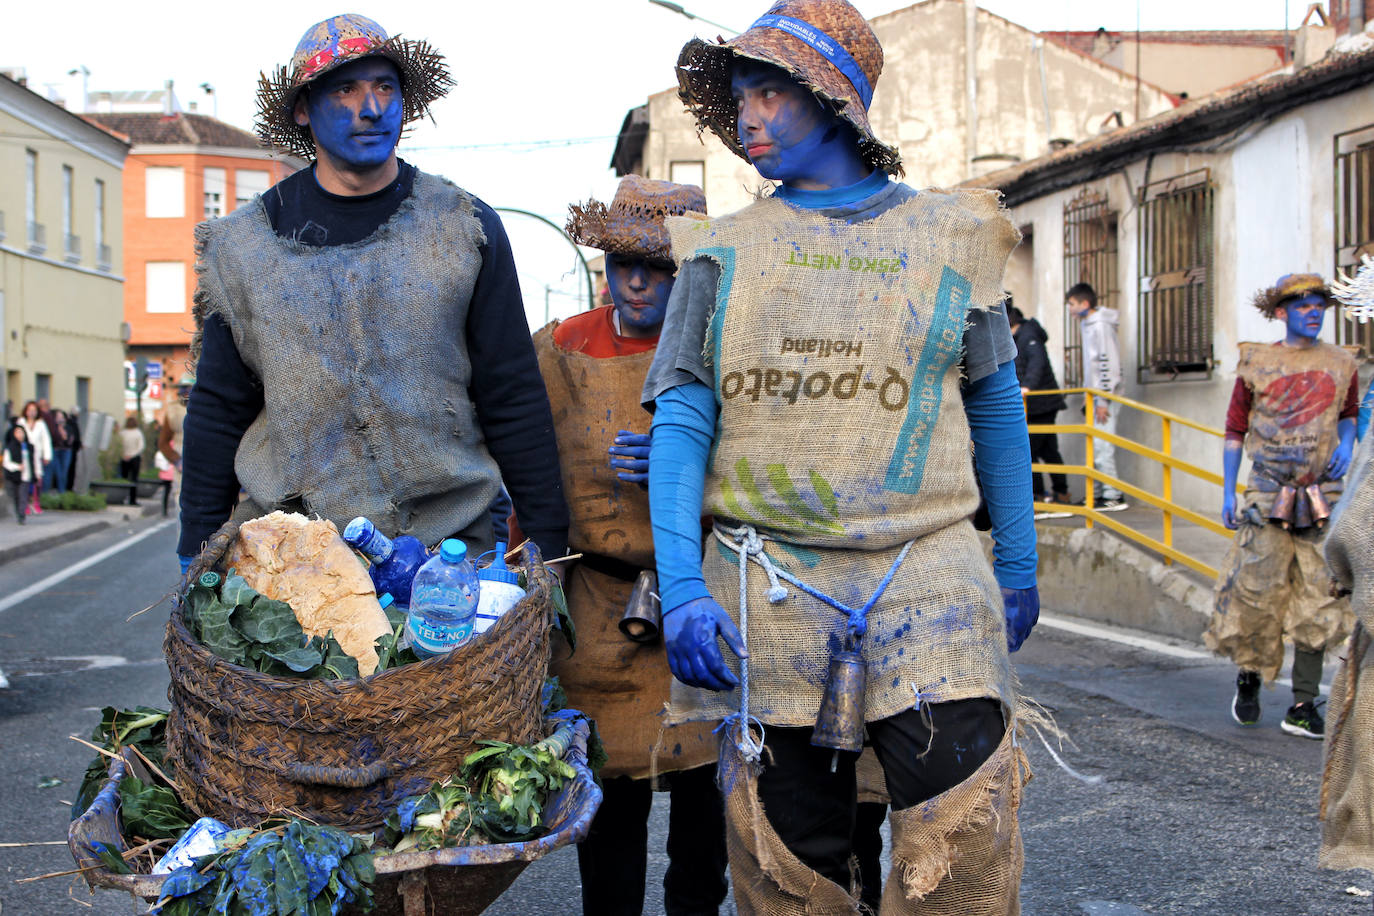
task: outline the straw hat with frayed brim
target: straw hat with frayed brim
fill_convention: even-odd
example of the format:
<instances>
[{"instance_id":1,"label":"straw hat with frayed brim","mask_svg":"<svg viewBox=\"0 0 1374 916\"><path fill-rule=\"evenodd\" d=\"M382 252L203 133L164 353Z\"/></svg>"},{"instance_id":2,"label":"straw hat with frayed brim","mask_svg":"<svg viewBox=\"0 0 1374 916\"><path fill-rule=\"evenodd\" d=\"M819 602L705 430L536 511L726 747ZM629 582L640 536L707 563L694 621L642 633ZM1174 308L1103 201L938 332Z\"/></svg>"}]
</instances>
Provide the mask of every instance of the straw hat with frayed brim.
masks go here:
<instances>
[{"instance_id":1,"label":"straw hat with frayed brim","mask_svg":"<svg viewBox=\"0 0 1374 916\"><path fill-rule=\"evenodd\" d=\"M665 217L682 215L689 212L705 213L707 204L701 187L646 179L632 173L620 181L610 207L594 199L582 204L571 205L566 231L579 244L611 253L665 260L671 259L671 243L664 223Z\"/></svg>"},{"instance_id":2,"label":"straw hat with frayed brim","mask_svg":"<svg viewBox=\"0 0 1374 916\"><path fill-rule=\"evenodd\" d=\"M1325 280L1318 274L1288 274L1279 278L1275 285L1258 291L1252 299L1252 305L1266 317L1271 319L1276 316L1276 310L1290 301L1314 294L1321 296L1328 308L1334 304L1331 290Z\"/></svg>"},{"instance_id":3,"label":"straw hat with frayed brim","mask_svg":"<svg viewBox=\"0 0 1374 916\"><path fill-rule=\"evenodd\" d=\"M390 60L398 69L402 91L403 121L407 124L430 115L429 106L447 93L453 82L443 57L426 42L405 40L398 36L391 36L375 21L356 14L343 14L320 22L308 29L298 44L289 66L278 66L271 76L261 73L257 97L258 111L255 127L258 137L265 145L282 148L301 158L314 159L315 144L309 127L295 123L293 108L300 91L333 69L361 58L376 56Z\"/></svg>"},{"instance_id":4,"label":"straw hat with frayed brim","mask_svg":"<svg viewBox=\"0 0 1374 916\"><path fill-rule=\"evenodd\" d=\"M749 160L737 134L737 107L730 90L732 62L740 56L777 66L815 94L823 105L849 122L859 134L860 153L868 165L891 175L902 175L899 150L876 139L868 117L868 107L883 65L883 51L874 32L858 11L845 0L781 0L743 34L717 45L695 38L682 47L677 66L680 98L697 121L699 130L711 129L734 154Z\"/></svg>"}]
</instances>

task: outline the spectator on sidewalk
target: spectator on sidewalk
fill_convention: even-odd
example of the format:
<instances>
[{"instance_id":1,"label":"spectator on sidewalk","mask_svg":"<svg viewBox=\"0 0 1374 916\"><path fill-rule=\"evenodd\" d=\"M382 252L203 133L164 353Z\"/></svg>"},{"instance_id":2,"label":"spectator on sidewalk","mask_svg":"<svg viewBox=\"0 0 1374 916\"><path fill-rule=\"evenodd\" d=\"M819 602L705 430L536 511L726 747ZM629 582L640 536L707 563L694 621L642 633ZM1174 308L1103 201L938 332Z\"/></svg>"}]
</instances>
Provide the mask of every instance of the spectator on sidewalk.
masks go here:
<instances>
[{"instance_id":1,"label":"spectator on sidewalk","mask_svg":"<svg viewBox=\"0 0 1374 916\"><path fill-rule=\"evenodd\" d=\"M1033 391L1052 391L1060 388L1045 348L1048 334L1035 318L1026 319L1019 308L1008 304L1007 312L1014 341L1017 345L1016 372L1024 396ZM1058 412L1068 406L1062 394L1045 394L1025 397L1028 425L1048 425L1055 424ZM1033 433L1029 436L1032 462L1063 465L1055 433ZM1066 475L1059 473L1050 475L1052 491L1051 503L1072 504ZM1033 496L1036 501L1043 501L1046 493L1041 472L1032 471L1031 477Z\"/></svg>"},{"instance_id":2,"label":"spectator on sidewalk","mask_svg":"<svg viewBox=\"0 0 1374 916\"><path fill-rule=\"evenodd\" d=\"M66 489L71 490L76 490L76 479L83 454L84 443L80 423L80 407L73 406L67 415L67 428L68 436L71 447L71 458L66 481Z\"/></svg>"},{"instance_id":3,"label":"spectator on sidewalk","mask_svg":"<svg viewBox=\"0 0 1374 916\"><path fill-rule=\"evenodd\" d=\"M135 485L130 499L131 505L138 505L137 483L141 468L142 455L146 445L146 439L136 416L130 415L126 420L123 428L120 433L121 447L121 459L119 467L120 476Z\"/></svg>"},{"instance_id":4,"label":"spectator on sidewalk","mask_svg":"<svg viewBox=\"0 0 1374 916\"><path fill-rule=\"evenodd\" d=\"M1080 320L1085 386L1116 394L1121 392L1122 372L1117 336L1119 316L1115 309L1099 307L1097 295L1093 287L1086 283L1079 283L1069 289L1066 295L1067 305L1073 315ZM1096 398L1090 423L1105 433L1116 434L1120 405L1115 401L1105 398ZM1118 478L1114 443L1096 437L1093 442L1094 468L1101 474L1113 479ZM1111 484L1094 481L1094 504L1099 511L1121 511L1128 507L1120 491Z\"/></svg>"},{"instance_id":5,"label":"spectator on sidewalk","mask_svg":"<svg viewBox=\"0 0 1374 916\"><path fill-rule=\"evenodd\" d=\"M36 476L36 470L34 454L24 424L16 422L10 428L4 441L2 462L6 488L13 502L17 522L22 525L26 520L27 510L26 503L28 486Z\"/></svg>"},{"instance_id":6,"label":"spectator on sidewalk","mask_svg":"<svg viewBox=\"0 0 1374 916\"><path fill-rule=\"evenodd\" d=\"M72 447L67 416L65 412L59 409L53 411L48 427L52 443L53 460L45 467L43 485L45 490L53 490L61 494L68 489L67 480L72 460Z\"/></svg>"},{"instance_id":7,"label":"spectator on sidewalk","mask_svg":"<svg viewBox=\"0 0 1374 916\"><path fill-rule=\"evenodd\" d=\"M42 513L39 497L44 469L52 457L52 444L47 424L43 419L40 404L36 401L30 401L25 404L21 413L21 421L33 450L35 472L27 487L30 511L37 515Z\"/></svg>"}]
</instances>

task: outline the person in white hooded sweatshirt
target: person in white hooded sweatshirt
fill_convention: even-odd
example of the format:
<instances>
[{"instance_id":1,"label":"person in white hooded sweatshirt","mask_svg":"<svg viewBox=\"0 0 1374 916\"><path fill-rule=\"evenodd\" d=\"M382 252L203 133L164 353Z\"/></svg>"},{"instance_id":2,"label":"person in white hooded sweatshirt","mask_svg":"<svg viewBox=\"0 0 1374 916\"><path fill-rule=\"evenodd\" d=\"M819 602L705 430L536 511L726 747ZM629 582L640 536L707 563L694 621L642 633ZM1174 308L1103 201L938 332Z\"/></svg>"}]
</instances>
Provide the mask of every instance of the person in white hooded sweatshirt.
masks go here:
<instances>
[{"instance_id":1,"label":"person in white hooded sweatshirt","mask_svg":"<svg viewBox=\"0 0 1374 916\"><path fill-rule=\"evenodd\" d=\"M1070 312L1080 320L1083 353L1085 386L1113 393L1120 393L1122 378L1121 364L1117 335L1119 316L1115 309L1098 307L1096 291L1088 283L1079 283L1067 290L1066 301ZM1113 486L1094 481L1094 505L1101 511L1120 511L1128 508L1121 492ZM1097 399L1094 408L1093 425L1105 432L1115 434L1120 406L1117 402L1106 399ZM1101 439L1095 439L1093 444L1094 466L1097 471L1111 478L1117 478L1114 444Z\"/></svg>"}]
</instances>

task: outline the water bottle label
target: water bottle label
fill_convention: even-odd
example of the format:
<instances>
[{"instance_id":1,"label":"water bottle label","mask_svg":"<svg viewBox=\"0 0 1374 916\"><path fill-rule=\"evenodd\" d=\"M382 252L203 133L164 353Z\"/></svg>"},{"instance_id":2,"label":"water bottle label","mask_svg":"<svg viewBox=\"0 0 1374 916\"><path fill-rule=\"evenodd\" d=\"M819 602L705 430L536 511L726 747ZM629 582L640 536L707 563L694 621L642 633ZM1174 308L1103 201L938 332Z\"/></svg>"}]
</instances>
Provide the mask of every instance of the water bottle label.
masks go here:
<instances>
[{"instance_id":1,"label":"water bottle label","mask_svg":"<svg viewBox=\"0 0 1374 916\"><path fill-rule=\"evenodd\" d=\"M465 620L439 624L418 619L412 614L407 620L407 630L412 647L420 654L434 655L443 654L465 644L472 636L474 624L473 618L469 617Z\"/></svg>"}]
</instances>

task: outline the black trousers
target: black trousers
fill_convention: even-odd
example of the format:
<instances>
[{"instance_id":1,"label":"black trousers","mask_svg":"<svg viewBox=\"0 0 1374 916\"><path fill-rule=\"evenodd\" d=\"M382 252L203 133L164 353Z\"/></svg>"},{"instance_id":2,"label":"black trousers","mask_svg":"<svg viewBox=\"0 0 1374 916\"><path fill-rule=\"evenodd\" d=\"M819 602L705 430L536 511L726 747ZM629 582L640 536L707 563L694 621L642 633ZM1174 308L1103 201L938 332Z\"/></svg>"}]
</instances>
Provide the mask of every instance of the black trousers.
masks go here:
<instances>
[{"instance_id":1,"label":"black trousers","mask_svg":"<svg viewBox=\"0 0 1374 916\"><path fill-rule=\"evenodd\" d=\"M12 480L6 475L5 486L13 502L16 520L22 523L27 512L27 504L29 484L22 481Z\"/></svg>"},{"instance_id":2,"label":"black trousers","mask_svg":"<svg viewBox=\"0 0 1374 916\"><path fill-rule=\"evenodd\" d=\"M121 459L119 466L119 472L121 477L133 483L136 487L131 495L131 505L138 505L137 484L141 466L142 455L136 455L131 459Z\"/></svg>"},{"instance_id":3,"label":"black trousers","mask_svg":"<svg viewBox=\"0 0 1374 916\"><path fill-rule=\"evenodd\" d=\"M830 771L835 751L810 745L813 728L768 726L765 730L764 767L759 780L759 795L766 815L785 845L805 864L842 887L850 887L850 858L855 852L857 823L856 753L840 752L835 770ZM901 810L926 801L966 780L995 752L1005 733L1001 702L993 699L981 698L929 705L923 712L915 708L867 725L869 739L883 767L892 809ZM871 823L859 837L859 850L871 841Z\"/></svg>"},{"instance_id":4,"label":"black trousers","mask_svg":"<svg viewBox=\"0 0 1374 916\"><path fill-rule=\"evenodd\" d=\"M1056 433L1032 433L1029 437L1032 463L1053 464L1062 465L1064 462L1059 450ZM1053 494L1068 495L1068 480L1064 474L1055 473L1050 475ZM1043 478L1040 472L1032 472L1032 490L1037 499L1045 494ZM1053 424L1057 415L1057 413L1027 416L1027 424Z\"/></svg>"},{"instance_id":5,"label":"black trousers","mask_svg":"<svg viewBox=\"0 0 1374 916\"><path fill-rule=\"evenodd\" d=\"M724 807L722 795L715 783L715 764L661 776L668 783L670 800L667 846L668 864L664 879L664 912L669 916L715 916L727 893ZM623 776L603 780L603 801L594 819L588 836L578 847L584 916L640 916L643 910L647 864L647 824L652 803L651 781Z\"/></svg>"}]
</instances>

